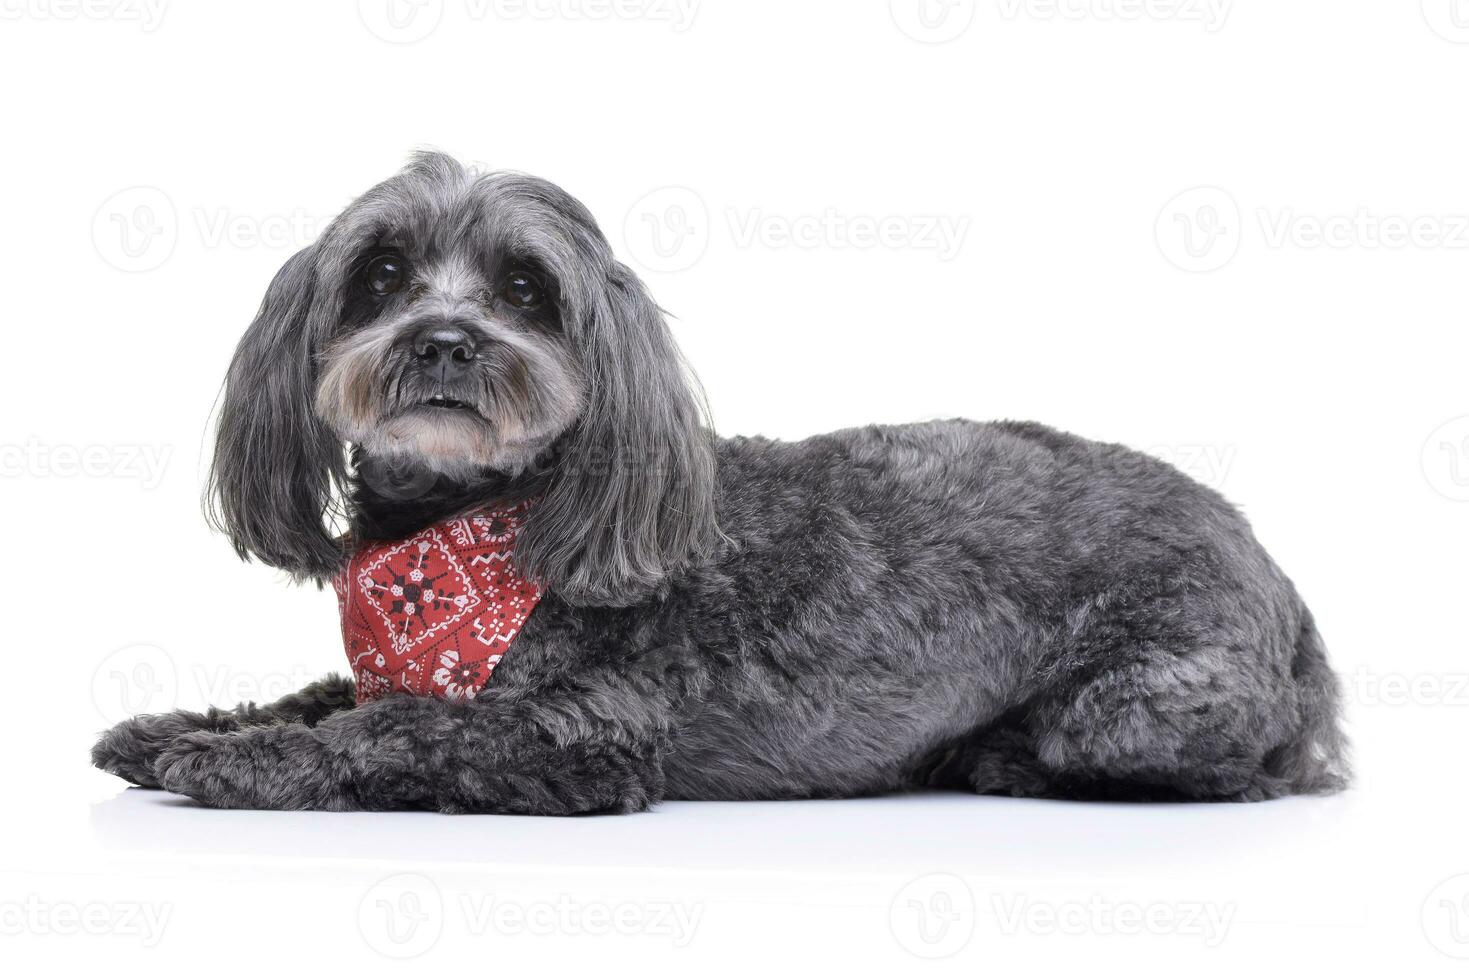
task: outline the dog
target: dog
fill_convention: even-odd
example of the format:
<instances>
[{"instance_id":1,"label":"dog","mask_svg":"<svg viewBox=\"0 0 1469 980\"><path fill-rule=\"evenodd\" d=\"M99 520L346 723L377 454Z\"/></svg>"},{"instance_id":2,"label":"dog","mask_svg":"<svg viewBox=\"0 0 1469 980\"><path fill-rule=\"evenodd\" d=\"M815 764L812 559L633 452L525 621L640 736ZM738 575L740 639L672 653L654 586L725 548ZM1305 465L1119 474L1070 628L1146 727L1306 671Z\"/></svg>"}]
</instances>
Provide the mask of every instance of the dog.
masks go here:
<instances>
[{"instance_id":1,"label":"dog","mask_svg":"<svg viewBox=\"0 0 1469 980\"><path fill-rule=\"evenodd\" d=\"M354 202L276 275L227 372L209 488L211 517L240 553L307 581L338 581L365 544L391 549L493 507L521 509L510 560L533 598L489 682L426 698L407 687L364 700L357 679L333 675L275 703L137 717L101 735L92 762L142 787L161 787L212 807L561 815L642 811L661 801L833 798L925 789L1078 800L1251 801L1341 789L1349 780L1336 681L1311 614L1234 506L1165 463L1121 446L1096 443L1034 423L951 421L855 428L797 441L716 437L661 312L637 277L616 259L588 209L555 185L525 174L471 172L444 154L425 153Z\"/></svg>"}]
</instances>

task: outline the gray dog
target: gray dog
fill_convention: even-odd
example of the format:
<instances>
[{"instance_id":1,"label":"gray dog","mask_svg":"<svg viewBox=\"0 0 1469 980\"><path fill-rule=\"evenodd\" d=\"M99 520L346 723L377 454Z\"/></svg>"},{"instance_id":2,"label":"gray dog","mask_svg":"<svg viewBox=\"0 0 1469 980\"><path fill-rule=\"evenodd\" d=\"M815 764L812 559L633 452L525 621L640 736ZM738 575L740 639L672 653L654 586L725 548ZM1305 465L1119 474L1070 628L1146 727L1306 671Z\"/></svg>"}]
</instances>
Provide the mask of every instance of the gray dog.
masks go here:
<instances>
[{"instance_id":1,"label":"gray dog","mask_svg":"<svg viewBox=\"0 0 1469 980\"><path fill-rule=\"evenodd\" d=\"M531 502L513 554L516 567L545 591L489 684L468 699L394 695L359 704L353 681L332 676L274 704L136 717L102 735L93 763L139 785L165 788L214 807L557 814L640 811L662 800L840 797L924 788L1074 799L1246 801L1340 789L1347 779L1336 682L1309 611L1232 506L1166 464L1119 446L1094 443L1032 423L954 421L858 428L795 442L713 436L658 306L611 250L587 209L554 185L525 175L472 173L444 155L426 154L355 202L277 275L229 370L211 481L213 517L241 554L320 583L362 542L391 541L492 502Z\"/></svg>"}]
</instances>

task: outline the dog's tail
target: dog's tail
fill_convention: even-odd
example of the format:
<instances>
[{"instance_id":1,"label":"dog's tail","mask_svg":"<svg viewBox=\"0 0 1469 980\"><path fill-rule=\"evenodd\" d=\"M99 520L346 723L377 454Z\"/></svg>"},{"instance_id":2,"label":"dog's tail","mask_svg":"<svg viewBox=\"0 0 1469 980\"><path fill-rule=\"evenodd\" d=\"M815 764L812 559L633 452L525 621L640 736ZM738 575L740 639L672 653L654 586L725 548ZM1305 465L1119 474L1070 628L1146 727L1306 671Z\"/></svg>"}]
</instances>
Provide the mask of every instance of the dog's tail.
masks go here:
<instances>
[{"instance_id":1,"label":"dog's tail","mask_svg":"<svg viewBox=\"0 0 1469 980\"><path fill-rule=\"evenodd\" d=\"M1294 793L1331 793L1345 788L1351 777L1347 740L1340 727L1341 695L1339 681L1328 663L1324 644L1309 610L1303 610L1303 618L1291 670L1300 716L1300 730L1294 738L1274 751L1266 764L1269 771L1286 782Z\"/></svg>"}]
</instances>

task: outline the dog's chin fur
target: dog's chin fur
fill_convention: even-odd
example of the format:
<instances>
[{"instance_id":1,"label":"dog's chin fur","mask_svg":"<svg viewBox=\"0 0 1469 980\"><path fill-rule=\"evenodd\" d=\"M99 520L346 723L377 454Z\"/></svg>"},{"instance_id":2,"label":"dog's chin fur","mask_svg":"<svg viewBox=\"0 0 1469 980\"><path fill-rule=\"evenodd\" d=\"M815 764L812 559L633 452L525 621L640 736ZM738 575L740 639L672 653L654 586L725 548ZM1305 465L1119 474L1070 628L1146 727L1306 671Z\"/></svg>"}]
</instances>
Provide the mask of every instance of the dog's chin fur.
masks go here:
<instances>
[{"instance_id":1,"label":"dog's chin fur","mask_svg":"<svg viewBox=\"0 0 1469 980\"><path fill-rule=\"evenodd\" d=\"M400 467L424 469L458 482L467 482L481 476L487 471L510 477L518 476L546 451L558 433L512 440L494 423L471 411L412 407L346 438L372 457L389 461Z\"/></svg>"}]
</instances>

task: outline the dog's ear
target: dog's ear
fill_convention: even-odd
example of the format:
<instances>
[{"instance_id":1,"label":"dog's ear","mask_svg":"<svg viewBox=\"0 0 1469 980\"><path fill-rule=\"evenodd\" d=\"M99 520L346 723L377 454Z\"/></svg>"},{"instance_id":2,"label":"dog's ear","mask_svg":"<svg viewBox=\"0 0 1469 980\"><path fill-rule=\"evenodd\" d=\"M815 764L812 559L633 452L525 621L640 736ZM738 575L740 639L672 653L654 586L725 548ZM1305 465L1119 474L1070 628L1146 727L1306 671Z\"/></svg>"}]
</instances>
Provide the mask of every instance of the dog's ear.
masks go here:
<instances>
[{"instance_id":1,"label":"dog's ear","mask_svg":"<svg viewBox=\"0 0 1469 980\"><path fill-rule=\"evenodd\" d=\"M330 575L340 562L342 551L325 526L335 485L341 485L345 464L341 442L320 422L312 407L316 348L329 325L325 302L318 288L312 247L295 254L275 276L256 317L239 344L227 374L208 489L208 512L212 524L229 536L238 554L290 572L296 578L319 578Z\"/></svg>"},{"instance_id":2,"label":"dog's ear","mask_svg":"<svg viewBox=\"0 0 1469 980\"><path fill-rule=\"evenodd\" d=\"M593 605L622 605L648 594L671 570L707 554L719 535L714 512L715 472L712 434L705 422L696 382L687 371L661 312L633 273L604 252L588 265L602 271L587 282L563 285L567 329L577 342L588 381L587 406L558 456L548 489L532 512L515 551L529 573L572 602Z\"/></svg>"}]
</instances>

